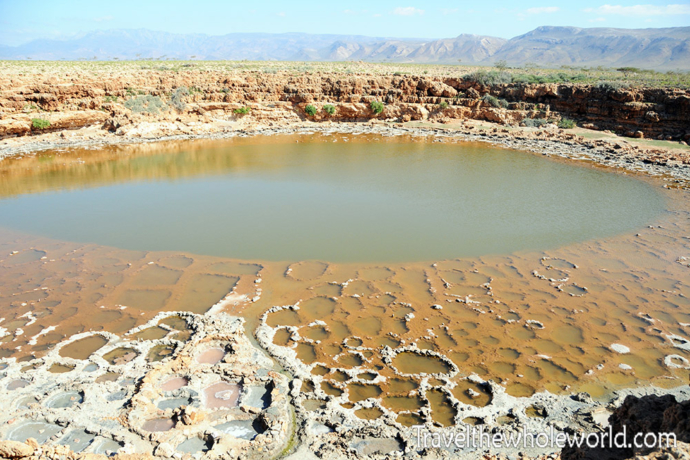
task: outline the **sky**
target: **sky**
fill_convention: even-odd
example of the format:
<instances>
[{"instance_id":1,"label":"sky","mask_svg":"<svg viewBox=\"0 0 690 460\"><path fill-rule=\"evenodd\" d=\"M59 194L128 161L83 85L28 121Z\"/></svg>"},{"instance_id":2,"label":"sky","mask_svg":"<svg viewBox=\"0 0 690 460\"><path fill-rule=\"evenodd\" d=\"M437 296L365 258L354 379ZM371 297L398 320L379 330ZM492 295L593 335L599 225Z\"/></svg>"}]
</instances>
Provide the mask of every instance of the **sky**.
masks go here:
<instances>
[{"instance_id":1,"label":"sky","mask_svg":"<svg viewBox=\"0 0 690 460\"><path fill-rule=\"evenodd\" d=\"M338 1L276 0L226 1L194 0L119 0L115 2L94 0L0 0L0 44L14 46L36 39L45 38L62 39L95 30L116 29L146 29L176 33L201 33L211 35L253 32L279 33L294 32L329 34L365 35L378 37L449 38L465 33L511 38L543 25L562 26L636 28L690 26L690 0L650 1L610 1L584 0L565 2L525 0L519 1L362 0Z\"/></svg>"}]
</instances>

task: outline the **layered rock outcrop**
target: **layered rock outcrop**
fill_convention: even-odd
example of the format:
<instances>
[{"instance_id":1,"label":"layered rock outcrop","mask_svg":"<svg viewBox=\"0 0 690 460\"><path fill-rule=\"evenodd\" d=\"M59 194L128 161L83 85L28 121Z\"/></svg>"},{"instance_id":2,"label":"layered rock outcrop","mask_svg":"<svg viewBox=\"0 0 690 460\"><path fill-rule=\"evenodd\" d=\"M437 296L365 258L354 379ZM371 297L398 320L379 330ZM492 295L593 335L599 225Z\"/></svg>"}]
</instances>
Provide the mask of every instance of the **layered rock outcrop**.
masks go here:
<instances>
[{"instance_id":1,"label":"layered rock outcrop","mask_svg":"<svg viewBox=\"0 0 690 460\"><path fill-rule=\"evenodd\" d=\"M139 119L175 120L180 117L226 114L234 117L236 109L249 106L275 120L305 119L304 107L308 104L319 105L314 120L361 121L376 118L404 121L415 120L479 119L504 124L516 124L526 119L558 120L562 117L573 118L586 127L612 130L622 134L637 137L690 140L690 91L682 89L654 88L621 88L574 84L504 84L488 86L464 79L405 75L377 76L328 73L295 75L288 72L273 74L257 72L232 73L188 70L183 72L143 71L138 74L120 74L104 75L78 73L43 76L36 74L0 77L0 137L23 135L42 131L31 123L33 118L47 118L51 123L47 130L66 129L97 124L111 130ZM376 114L369 105L373 100L385 103L384 111ZM322 110L323 104L333 104L335 111L330 115ZM173 93L180 88L186 88L184 95Z\"/></svg>"}]
</instances>

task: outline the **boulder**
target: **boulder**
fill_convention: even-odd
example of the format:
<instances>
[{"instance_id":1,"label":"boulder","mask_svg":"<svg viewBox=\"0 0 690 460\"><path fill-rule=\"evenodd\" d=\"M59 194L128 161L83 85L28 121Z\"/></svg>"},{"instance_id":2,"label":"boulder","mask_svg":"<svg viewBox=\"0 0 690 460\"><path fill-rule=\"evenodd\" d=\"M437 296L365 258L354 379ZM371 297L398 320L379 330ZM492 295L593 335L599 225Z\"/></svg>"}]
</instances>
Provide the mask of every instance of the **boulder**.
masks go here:
<instances>
[{"instance_id":1,"label":"boulder","mask_svg":"<svg viewBox=\"0 0 690 460\"><path fill-rule=\"evenodd\" d=\"M15 441L0 441L0 458L13 459L23 458L32 456L34 452L34 448L24 443Z\"/></svg>"}]
</instances>

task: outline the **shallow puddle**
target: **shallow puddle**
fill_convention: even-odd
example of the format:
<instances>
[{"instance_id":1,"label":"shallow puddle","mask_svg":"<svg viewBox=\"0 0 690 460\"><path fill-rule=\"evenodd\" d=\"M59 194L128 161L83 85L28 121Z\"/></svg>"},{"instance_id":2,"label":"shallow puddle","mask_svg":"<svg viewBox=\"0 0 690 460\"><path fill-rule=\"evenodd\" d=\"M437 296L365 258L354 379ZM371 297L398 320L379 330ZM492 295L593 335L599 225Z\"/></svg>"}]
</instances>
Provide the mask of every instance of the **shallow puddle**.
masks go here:
<instances>
[{"instance_id":1,"label":"shallow puddle","mask_svg":"<svg viewBox=\"0 0 690 460\"><path fill-rule=\"evenodd\" d=\"M49 398L45 401L45 406L51 408L70 408L84 401L84 397L82 393L72 391L74 392L68 392L60 393Z\"/></svg>"},{"instance_id":2,"label":"shallow puddle","mask_svg":"<svg viewBox=\"0 0 690 460\"><path fill-rule=\"evenodd\" d=\"M170 331L160 327L156 326L154 327L147 328L131 336L133 340L146 340L144 341L152 340L156 340L164 338Z\"/></svg>"},{"instance_id":3,"label":"shallow puddle","mask_svg":"<svg viewBox=\"0 0 690 460\"><path fill-rule=\"evenodd\" d=\"M11 391L23 388L29 385L29 382L24 380L12 380L7 386L7 390Z\"/></svg>"},{"instance_id":4,"label":"shallow puddle","mask_svg":"<svg viewBox=\"0 0 690 460\"><path fill-rule=\"evenodd\" d=\"M175 427L175 423L173 420L164 418L160 418L156 419L152 419L147 421L142 425L142 430L150 432L164 432L169 431Z\"/></svg>"},{"instance_id":5,"label":"shallow puddle","mask_svg":"<svg viewBox=\"0 0 690 460\"><path fill-rule=\"evenodd\" d=\"M416 414L401 414L397 417L396 421L404 426L408 427L412 427L417 425L421 425L424 423L424 419L420 415Z\"/></svg>"},{"instance_id":6,"label":"shallow puddle","mask_svg":"<svg viewBox=\"0 0 690 460\"><path fill-rule=\"evenodd\" d=\"M164 391L174 391L182 388L188 385L189 381L186 377L173 377L160 385L160 389Z\"/></svg>"},{"instance_id":7,"label":"shallow puddle","mask_svg":"<svg viewBox=\"0 0 690 460\"><path fill-rule=\"evenodd\" d=\"M167 358L171 357L174 353L176 347L169 345L161 345L163 344L152 347L147 356L147 361L154 363L155 362L159 362Z\"/></svg>"},{"instance_id":8,"label":"shallow puddle","mask_svg":"<svg viewBox=\"0 0 690 460\"><path fill-rule=\"evenodd\" d=\"M453 426L454 424L455 411L451 406L449 398L443 391L437 390L432 390L425 393L432 410L432 419L436 422L443 426Z\"/></svg>"},{"instance_id":9,"label":"shallow puddle","mask_svg":"<svg viewBox=\"0 0 690 460\"><path fill-rule=\"evenodd\" d=\"M67 345L60 350L60 356L68 358L79 359L86 359L101 348L108 343L107 339L99 335L93 335L73 342Z\"/></svg>"},{"instance_id":10,"label":"shallow puddle","mask_svg":"<svg viewBox=\"0 0 690 460\"><path fill-rule=\"evenodd\" d=\"M241 389L241 385L224 382L220 382L203 389L204 401L204 406L209 409L233 408L238 406L239 397Z\"/></svg>"},{"instance_id":11,"label":"shallow puddle","mask_svg":"<svg viewBox=\"0 0 690 460\"><path fill-rule=\"evenodd\" d=\"M31 438L35 439L38 443L44 443L53 436L59 433L63 428L57 425L48 423L43 421L25 421L19 423L7 433L7 439L13 441L25 442L27 439Z\"/></svg>"},{"instance_id":12,"label":"shallow puddle","mask_svg":"<svg viewBox=\"0 0 690 460\"><path fill-rule=\"evenodd\" d=\"M201 353L197 358L197 362L200 364L209 364L214 365L222 361L226 353L224 349L220 348L210 348Z\"/></svg>"},{"instance_id":13,"label":"shallow puddle","mask_svg":"<svg viewBox=\"0 0 690 460\"><path fill-rule=\"evenodd\" d=\"M383 410L376 408L365 408L361 409L355 410L355 414L358 418L366 420L375 420L383 415Z\"/></svg>"},{"instance_id":14,"label":"shallow puddle","mask_svg":"<svg viewBox=\"0 0 690 460\"><path fill-rule=\"evenodd\" d=\"M433 374L444 374L450 371L450 367L443 361L437 357L433 356L424 355L412 352L404 352L398 354L393 360L393 366L400 372L404 374L418 374L422 373Z\"/></svg>"},{"instance_id":15,"label":"shallow puddle","mask_svg":"<svg viewBox=\"0 0 690 460\"><path fill-rule=\"evenodd\" d=\"M70 372L74 370L75 366L64 365L56 363L55 363L47 370L51 373L59 374L64 373Z\"/></svg>"},{"instance_id":16,"label":"shallow puddle","mask_svg":"<svg viewBox=\"0 0 690 460\"><path fill-rule=\"evenodd\" d=\"M352 383L347 386L349 393L349 400L352 402L357 402L365 400L369 398L376 398L380 396L382 392L381 388L376 385L369 385L357 383Z\"/></svg>"},{"instance_id":17,"label":"shallow puddle","mask_svg":"<svg viewBox=\"0 0 690 460\"><path fill-rule=\"evenodd\" d=\"M162 410L172 409L173 410L177 409L181 407L190 405L192 401L190 398L173 398L167 399L158 402L157 407Z\"/></svg>"},{"instance_id":18,"label":"shallow puddle","mask_svg":"<svg viewBox=\"0 0 690 460\"><path fill-rule=\"evenodd\" d=\"M257 421L251 420L234 420L215 426L214 428L224 434L228 434L240 439L251 441L257 436L265 431L263 427Z\"/></svg>"},{"instance_id":19,"label":"shallow puddle","mask_svg":"<svg viewBox=\"0 0 690 460\"><path fill-rule=\"evenodd\" d=\"M65 436L58 441L59 444L68 446L74 452L78 453L84 450L95 440L95 436L86 432L83 430L73 430L68 432Z\"/></svg>"},{"instance_id":20,"label":"shallow puddle","mask_svg":"<svg viewBox=\"0 0 690 460\"><path fill-rule=\"evenodd\" d=\"M206 452L212 448L212 442L211 442L199 437L195 437L188 439L177 446L176 450L182 453L193 454L202 453Z\"/></svg>"},{"instance_id":21,"label":"shallow puddle","mask_svg":"<svg viewBox=\"0 0 690 460\"><path fill-rule=\"evenodd\" d=\"M389 396L383 398L382 403L383 405L391 410L398 412L401 411L416 411L420 409L424 406L422 399L418 397L400 396Z\"/></svg>"},{"instance_id":22,"label":"shallow puddle","mask_svg":"<svg viewBox=\"0 0 690 460\"><path fill-rule=\"evenodd\" d=\"M122 365L127 363L131 361L137 357L138 353L133 349L125 347L115 348L114 350L103 355L103 359L110 363L112 365Z\"/></svg>"}]
</instances>

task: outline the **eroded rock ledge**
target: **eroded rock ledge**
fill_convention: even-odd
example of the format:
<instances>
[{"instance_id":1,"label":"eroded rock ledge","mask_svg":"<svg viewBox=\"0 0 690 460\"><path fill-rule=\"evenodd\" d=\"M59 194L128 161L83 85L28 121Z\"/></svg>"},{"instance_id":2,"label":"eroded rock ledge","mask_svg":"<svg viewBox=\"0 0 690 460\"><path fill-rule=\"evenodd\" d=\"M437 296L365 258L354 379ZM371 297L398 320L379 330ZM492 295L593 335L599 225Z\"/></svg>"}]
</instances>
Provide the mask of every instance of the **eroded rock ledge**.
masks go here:
<instances>
[{"instance_id":1,"label":"eroded rock ledge","mask_svg":"<svg viewBox=\"0 0 690 460\"><path fill-rule=\"evenodd\" d=\"M529 119L546 121L569 117L592 129L606 129L634 137L690 141L690 94L689 90L662 88L622 88L576 84L500 84L488 86L458 77L349 75L334 73L295 75L289 72L270 74L258 72L233 73L189 70L177 73L149 70L134 74L95 75L74 70L71 74L47 75L36 74L0 76L0 137L32 134L43 130L32 123L32 118L47 118L51 125L44 130L71 129L96 123L113 132L127 133L127 126L143 121L160 120L174 121L231 115L242 107L249 107L262 118L280 122L299 121L307 118L304 109L307 104L316 104L318 111L310 120L361 121L375 118L401 121L471 119L514 125ZM370 106L371 101L381 101L386 105L381 113L375 113ZM321 109L325 103L333 104L333 113L329 114Z\"/></svg>"}]
</instances>

